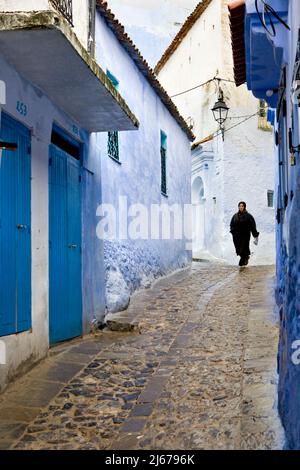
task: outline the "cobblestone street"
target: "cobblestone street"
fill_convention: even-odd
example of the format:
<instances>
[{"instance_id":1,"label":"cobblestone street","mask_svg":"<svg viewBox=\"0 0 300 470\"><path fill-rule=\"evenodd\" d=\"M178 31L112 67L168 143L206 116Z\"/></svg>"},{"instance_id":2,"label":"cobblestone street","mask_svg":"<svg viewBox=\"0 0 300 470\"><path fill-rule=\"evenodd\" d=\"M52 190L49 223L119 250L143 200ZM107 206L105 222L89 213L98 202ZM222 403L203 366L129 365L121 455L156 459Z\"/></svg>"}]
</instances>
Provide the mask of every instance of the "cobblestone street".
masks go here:
<instances>
[{"instance_id":1,"label":"cobblestone street","mask_svg":"<svg viewBox=\"0 0 300 470\"><path fill-rule=\"evenodd\" d=\"M22 378L13 383L0 398L0 448L33 449L156 449L279 449L283 447L283 435L276 409L276 362L278 333L272 296L272 287L274 271L272 267L248 267L243 269L204 262L159 281L150 289L144 290L135 295L122 320L132 322L132 332L101 331L84 339L61 345L51 350L49 357Z\"/></svg>"}]
</instances>

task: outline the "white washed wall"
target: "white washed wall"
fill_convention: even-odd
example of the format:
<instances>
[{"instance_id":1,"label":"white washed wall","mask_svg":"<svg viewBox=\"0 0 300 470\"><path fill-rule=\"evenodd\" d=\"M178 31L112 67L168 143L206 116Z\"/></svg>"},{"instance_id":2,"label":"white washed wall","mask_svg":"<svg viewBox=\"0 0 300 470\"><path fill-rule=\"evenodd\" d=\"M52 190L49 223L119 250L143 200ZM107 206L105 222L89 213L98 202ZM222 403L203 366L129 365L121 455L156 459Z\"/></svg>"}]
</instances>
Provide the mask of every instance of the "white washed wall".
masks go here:
<instances>
[{"instance_id":1,"label":"white washed wall","mask_svg":"<svg viewBox=\"0 0 300 470\"><path fill-rule=\"evenodd\" d=\"M237 209L237 202L245 199L249 206L249 210L257 220L261 235L259 246L255 248L252 263L258 264L273 263L275 259L274 224L274 209L267 208L267 190L274 190L275 172L273 158L273 133L258 129L258 117L253 117L248 121L225 133L225 142L219 137L211 143L202 144L204 149L214 148L214 162L211 167L211 187L207 192L210 198L216 197L216 204L212 204L210 199L206 201L206 223L210 226L205 228L207 238L206 245L211 254L234 264L238 261L233 248L232 238L229 232L230 218ZM159 79L171 96L205 82L216 76L233 81L233 68L231 43L227 5L229 0L215 0L208 7L170 58L159 74ZM196 140L200 140L217 131L217 126L211 110L217 98L215 83L210 83L173 99L185 118L192 117L195 124L194 131L196 135ZM234 84L222 81L221 84L226 102L230 109L226 125L227 129L244 119L238 116L248 116L258 111L258 102L247 89L245 85L236 88Z\"/></svg>"},{"instance_id":2,"label":"white washed wall","mask_svg":"<svg viewBox=\"0 0 300 470\"><path fill-rule=\"evenodd\" d=\"M188 15L192 12L199 0L109 0L109 7L125 27L128 33L150 65L154 67L164 51L178 31Z\"/></svg>"},{"instance_id":3,"label":"white washed wall","mask_svg":"<svg viewBox=\"0 0 300 470\"><path fill-rule=\"evenodd\" d=\"M118 42L101 17L97 14L96 29L96 57L103 69L107 69L119 80L119 91L140 121L139 131L119 133L121 166L107 156L107 134L99 135L98 140L101 154L103 201L118 207L119 196L126 196L129 204L141 203L148 209L153 204L181 205L190 203L191 197L190 177L191 169L191 161L190 144L187 137L156 94L150 84L139 71L126 51ZM123 241L118 238L115 244L106 244L107 252L107 270L121 252L123 258L117 262L116 269L120 269L130 291L134 290L147 281L144 277L151 279L172 270L184 266L190 261L190 253L186 251L185 240L149 240ZM161 194L160 185L161 181L160 130L164 131L168 138L168 199Z\"/></svg>"}]
</instances>

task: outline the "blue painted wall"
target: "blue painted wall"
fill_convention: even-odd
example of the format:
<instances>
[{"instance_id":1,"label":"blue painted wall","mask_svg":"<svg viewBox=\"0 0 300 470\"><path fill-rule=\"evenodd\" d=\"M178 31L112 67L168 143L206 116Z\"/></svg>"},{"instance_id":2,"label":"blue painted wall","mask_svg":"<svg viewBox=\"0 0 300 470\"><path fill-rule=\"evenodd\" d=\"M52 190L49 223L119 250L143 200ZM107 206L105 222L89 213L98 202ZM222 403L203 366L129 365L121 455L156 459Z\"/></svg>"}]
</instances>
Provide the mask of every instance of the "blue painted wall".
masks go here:
<instances>
[{"instance_id":1,"label":"blue painted wall","mask_svg":"<svg viewBox=\"0 0 300 470\"><path fill-rule=\"evenodd\" d=\"M275 149L276 181L276 195L275 199L277 208L276 245L277 258L276 263L276 298L279 312L280 332L278 354L278 369L279 375L278 398L279 411L286 434L286 449L300 449L300 296L300 155L299 147L300 139L299 89L295 95L298 84L294 81L299 79L299 71L296 76L296 62L300 60L300 4L298 0L276 0L272 6L278 12L283 12L283 18L290 27L290 32L275 21L276 36L272 38L266 35L265 39L273 52L273 59L280 51L280 61L272 64L277 68L274 76L270 68L265 70L267 50L263 46L264 40L255 45L255 41L249 41L249 31L246 40L247 56L253 64L253 74L250 85L253 92L259 93L264 97L276 74L278 87L284 82L283 77L285 76L285 89L281 88L275 100L278 104L277 115L274 124L274 130L278 133L277 144ZM247 11L254 14L254 0L246 0ZM255 82L259 77L260 83L260 88L255 89ZM258 29L254 28L250 34L256 35ZM259 75L255 77L255 68L259 69ZM289 143L289 130L293 140ZM248 78L252 76L248 69ZM265 34L261 28L261 34ZM291 145L295 148L293 152Z\"/></svg>"},{"instance_id":2,"label":"blue painted wall","mask_svg":"<svg viewBox=\"0 0 300 470\"><path fill-rule=\"evenodd\" d=\"M300 339L300 234L300 154L296 153L296 165L292 167L288 142L278 148L280 153L285 155L285 162L287 170L286 184L279 180L279 193L286 193L288 197L286 210L281 211L281 222L277 229L277 298L280 314L280 335L278 359L279 377L279 410L286 432L288 448L300 449L300 366L297 351L299 347L295 342ZM291 28L288 38L284 45L287 64L287 85L286 89L287 111L284 121L287 130L293 128L293 145L298 145L300 136L299 119L299 106L293 106L291 93L295 60L298 41L298 33L300 25L300 3L296 0L290 0L289 5L289 11L288 22Z\"/></svg>"},{"instance_id":3,"label":"blue painted wall","mask_svg":"<svg viewBox=\"0 0 300 470\"><path fill-rule=\"evenodd\" d=\"M279 411L286 434L286 448L291 449L300 449L300 341L300 232L300 152L295 152L296 164L292 161L288 138L279 139L279 144L275 149L275 162L277 174L276 193L275 201L278 212L278 221L276 225L276 249L277 253L276 270L277 283L276 290L276 299L279 311L280 333L278 355L278 368L279 376L278 399ZM296 0L282 0L275 3L275 7L288 7L287 22L291 28L291 32L276 24L277 36L272 39L268 39L269 44L283 49L283 59L280 72L286 67L286 113L282 107L279 121L275 120L275 131L279 131L281 126L284 130L285 136L289 135L287 130L292 129L294 147L298 145L300 136L299 117L299 107L292 102L292 96L293 80L300 24L300 3ZM264 92L269 88L269 79L266 74ZM265 57L262 50L258 61L264 61ZM253 56L259 54L259 50L253 50Z\"/></svg>"}]
</instances>

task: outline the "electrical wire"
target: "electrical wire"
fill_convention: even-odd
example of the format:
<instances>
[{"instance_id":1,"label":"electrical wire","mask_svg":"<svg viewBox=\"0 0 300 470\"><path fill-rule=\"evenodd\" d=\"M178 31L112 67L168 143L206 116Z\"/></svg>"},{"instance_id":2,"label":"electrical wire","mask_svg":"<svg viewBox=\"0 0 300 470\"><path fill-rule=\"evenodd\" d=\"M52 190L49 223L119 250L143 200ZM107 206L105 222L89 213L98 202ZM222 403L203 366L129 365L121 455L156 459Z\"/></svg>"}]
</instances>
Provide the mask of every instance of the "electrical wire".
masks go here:
<instances>
[{"instance_id":1,"label":"electrical wire","mask_svg":"<svg viewBox=\"0 0 300 470\"><path fill-rule=\"evenodd\" d=\"M195 87L185 90L176 94L169 96L172 98L185 94L198 88L202 87L211 82L216 81L223 81L232 83L236 83L232 80L226 79L215 77L203 83L195 86Z\"/></svg>"},{"instance_id":2,"label":"electrical wire","mask_svg":"<svg viewBox=\"0 0 300 470\"><path fill-rule=\"evenodd\" d=\"M258 5L258 0L255 0L255 5L256 11L262 25L266 31L268 35L272 37L276 37L276 30L272 16L283 25L286 29L290 30L289 26L265 0L260 0L262 4L262 11L260 12ZM271 29L267 26L268 21Z\"/></svg>"},{"instance_id":3,"label":"electrical wire","mask_svg":"<svg viewBox=\"0 0 300 470\"><path fill-rule=\"evenodd\" d=\"M208 140L212 140L216 138L220 135L224 135L227 132L251 119L252 117L260 115L259 114L259 112L256 112L255 114L249 115L242 121L226 129L217 132L216 134L212 135L211 139ZM201 144L196 142L192 146L192 148L196 148L197 146Z\"/></svg>"},{"instance_id":4,"label":"electrical wire","mask_svg":"<svg viewBox=\"0 0 300 470\"><path fill-rule=\"evenodd\" d=\"M237 116L230 116L226 119L240 119L247 118L251 116L251 117L254 115L251 115L247 114L249 115Z\"/></svg>"},{"instance_id":5,"label":"electrical wire","mask_svg":"<svg viewBox=\"0 0 300 470\"><path fill-rule=\"evenodd\" d=\"M213 79L211 79L201 84L194 86L196 87L191 88L179 93L169 96L172 98L176 97L189 92L206 85L207 84L215 80Z\"/></svg>"},{"instance_id":6,"label":"electrical wire","mask_svg":"<svg viewBox=\"0 0 300 470\"><path fill-rule=\"evenodd\" d=\"M259 114L259 112L257 112L253 114L248 116L247 118L240 122L222 131L217 132L214 138L217 137L222 134L227 132L251 119L252 117L260 115Z\"/></svg>"}]
</instances>

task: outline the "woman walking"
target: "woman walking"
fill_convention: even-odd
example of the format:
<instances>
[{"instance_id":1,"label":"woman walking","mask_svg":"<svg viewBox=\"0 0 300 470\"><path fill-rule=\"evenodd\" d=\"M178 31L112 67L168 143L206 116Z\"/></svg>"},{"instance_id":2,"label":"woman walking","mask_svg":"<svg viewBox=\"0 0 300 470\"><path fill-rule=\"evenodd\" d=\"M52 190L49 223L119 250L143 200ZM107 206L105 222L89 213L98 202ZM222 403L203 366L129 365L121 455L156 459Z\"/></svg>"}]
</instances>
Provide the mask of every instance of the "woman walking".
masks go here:
<instances>
[{"instance_id":1,"label":"woman walking","mask_svg":"<svg viewBox=\"0 0 300 470\"><path fill-rule=\"evenodd\" d=\"M249 260L250 254L250 250L249 245L250 241L251 233L255 239L254 243L257 245L258 241L259 233L256 228L256 224L255 220L251 214L247 212L246 207L246 203L242 201L238 205L239 210L232 218L230 226L230 232L232 233L234 245L236 250L237 255L240 256L239 266L243 266L247 265Z\"/></svg>"}]
</instances>

